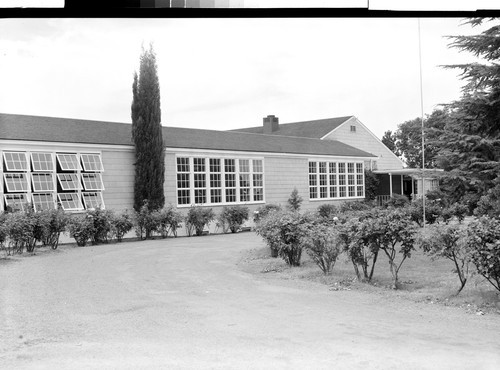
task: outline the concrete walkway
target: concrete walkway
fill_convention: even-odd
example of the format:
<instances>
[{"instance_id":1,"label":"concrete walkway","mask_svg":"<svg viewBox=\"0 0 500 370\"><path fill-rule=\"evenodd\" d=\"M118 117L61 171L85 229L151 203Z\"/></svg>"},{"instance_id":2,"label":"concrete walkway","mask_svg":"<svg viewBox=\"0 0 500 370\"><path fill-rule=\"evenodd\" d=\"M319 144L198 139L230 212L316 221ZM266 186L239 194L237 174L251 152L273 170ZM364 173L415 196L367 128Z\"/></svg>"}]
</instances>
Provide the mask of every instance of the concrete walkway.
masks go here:
<instances>
[{"instance_id":1,"label":"concrete walkway","mask_svg":"<svg viewBox=\"0 0 500 370\"><path fill-rule=\"evenodd\" d=\"M302 281L286 281L244 273L241 260L246 250L264 245L253 233L123 243L81 248L67 247L57 251L0 262L0 369L7 369L124 369L177 369L460 369L500 369L500 316L475 316L451 307L437 307L404 301L390 302L374 294L352 291L330 291L324 285Z\"/></svg>"}]
</instances>

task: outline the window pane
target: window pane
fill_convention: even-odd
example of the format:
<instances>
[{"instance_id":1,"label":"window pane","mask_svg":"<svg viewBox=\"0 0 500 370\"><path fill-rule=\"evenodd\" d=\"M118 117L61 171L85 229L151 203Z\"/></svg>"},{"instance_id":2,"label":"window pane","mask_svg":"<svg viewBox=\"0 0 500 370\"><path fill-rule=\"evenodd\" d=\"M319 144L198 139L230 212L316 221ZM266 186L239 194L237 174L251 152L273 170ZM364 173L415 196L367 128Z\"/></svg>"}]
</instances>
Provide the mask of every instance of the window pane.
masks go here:
<instances>
[{"instance_id":1,"label":"window pane","mask_svg":"<svg viewBox=\"0 0 500 370\"><path fill-rule=\"evenodd\" d=\"M5 194L4 197L7 207L8 207L13 211L24 211L25 207L28 202L27 195L25 194Z\"/></svg>"},{"instance_id":2,"label":"window pane","mask_svg":"<svg viewBox=\"0 0 500 370\"><path fill-rule=\"evenodd\" d=\"M226 189L226 202L230 203L231 202L236 202L236 189Z\"/></svg>"},{"instance_id":3,"label":"window pane","mask_svg":"<svg viewBox=\"0 0 500 370\"><path fill-rule=\"evenodd\" d=\"M104 190L104 188L101 177L101 174L97 173L83 173L81 174L85 190Z\"/></svg>"},{"instance_id":4,"label":"window pane","mask_svg":"<svg viewBox=\"0 0 500 370\"><path fill-rule=\"evenodd\" d=\"M83 199L85 204L85 208L88 209L94 209L98 208L103 209L104 207L104 203L102 198L102 194L99 192L88 192L86 193L82 193L83 195Z\"/></svg>"},{"instance_id":5,"label":"window pane","mask_svg":"<svg viewBox=\"0 0 500 370\"><path fill-rule=\"evenodd\" d=\"M31 155L33 170L34 171L53 171L53 165L52 156L50 153L32 152Z\"/></svg>"},{"instance_id":6,"label":"window pane","mask_svg":"<svg viewBox=\"0 0 500 370\"><path fill-rule=\"evenodd\" d=\"M190 185L190 174L188 173L178 173L177 176L177 185L178 189L185 189L185 188L189 189Z\"/></svg>"},{"instance_id":7,"label":"window pane","mask_svg":"<svg viewBox=\"0 0 500 370\"><path fill-rule=\"evenodd\" d=\"M348 186L348 196L350 197L354 197L355 195L355 186Z\"/></svg>"},{"instance_id":8,"label":"window pane","mask_svg":"<svg viewBox=\"0 0 500 370\"><path fill-rule=\"evenodd\" d=\"M80 187L78 179L78 175L76 174L70 173L72 174L57 174L58 179L61 187L63 191L72 190L76 190L80 189Z\"/></svg>"},{"instance_id":9,"label":"window pane","mask_svg":"<svg viewBox=\"0 0 500 370\"><path fill-rule=\"evenodd\" d=\"M178 190L178 203L179 205L183 205L190 204L190 190L182 189L183 190Z\"/></svg>"},{"instance_id":10,"label":"window pane","mask_svg":"<svg viewBox=\"0 0 500 370\"><path fill-rule=\"evenodd\" d=\"M363 186L357 186L357 196L361 197L363 196L363 192L364 188Z\"/></svg>"},{"instance_id":11,"label":"window pane","mask_svg":"<svg viewBox=\"0 0 500 370\"><path fill-rule=\"evenodd\" d=\"M349 174L348 177L348 185L353 185L355 184L354 175Z\"/></svg>"},{"instance_id":12,"label":"window pane","mask_svg":"<svg viewBox=\"0 0 500 370\"><path fill-rule=\"evenodd\" d=\"M80 169L80 168L76 154L58 154L56 155L62 170L65 171L75 171Z\"/></svg>"},{"instance_id":13,"label":"window pane","mask_svg":"<svg viewBox=\"0 0 500 370\"><path fill-rule=\"evenodd\" d=\"M319 162L319 172L322 173L326 173L327 167L326 162Z\"/></svg>"},{"instance_id":14,"label":"window pane","mask_svg":"<svg viewBox=\"0 0 500 370\"><path fill-rule=\"evenodd\" d=\"M220 189L211 189L210 193L211 195L211 203L221 203L222 201L222 190Z\"/></svg>"},{"instance_id":15,"label":"window pane","mask_svg":"<svg viewBox=\"0 0 500 370\"><path fill-rule=\"evenodd\" d=\"M210 174L210 187L213 188L219 188L222 186L221 179L221 174Z\"/></svg>"},{"instance_id":16,"label":"window pane","mask_svg":"<svg viewBox=\"0 0 500 370\"><path fill-rule=\"evenodd\" d=\"M359 173L363 173L363 163L356 163L356 172Z\"/></svg>"},{"instance_id":17,"label":"window pane","mask_svg":"<svg viewBox=\"0 0 500 370\"><path fill-rule=\"evenodd\" d=\"M225 159L224 164L225 162L225 172L235 172L235 160L233 159Z\"/></svg>"},{"instance_id":18,"label":"window pane","mask_svg":"<svg viewBox=\"0 0 500 370\"><path fill-rule=\"evenodd\" d=\"M205 172L205 158L193 158L193 164L194 172Z\"/></svg>"},{"instance_id":19,"label":"window pane","mask_svg":"<svg viewBox=\"0 0 500 370\"><path fill-rule=\"evenodd\" d=\"M189 159L190 158L182 157L178 157L177 160L177 172L190 172Z\"/></svg>"},{"instance_id":20,"label":"window pane","mask_svg":"<svg viewBox=\"0 0 500 370\"><path fill-rule=\"evenodd\" d=\"M221 161L220 159L210 158L209 163L210 161L210 172L215 173L221 172Z\"/></svg>"},{"instance_id":21,"label":"window pane","mask_svg":"<svg viewBox=\"0 0 500 370\"><path fill-rule=\"evenodd\" d=\"M239 168L240 172L246 172L244 173L250 172L250 169L249 160L244 159L240 159L239 162Z\"/></svg>"},{"instance_id":22,"label":"window pane","mask_svg":"<svg viewBox=\"0 0 500 370\"><path fill-rule=\"evenodd\" d=\"M312 174L316 173L317 172L316 169L316 162L309 162L309 173Z\"/></svg>"},{"instance_id":23,"label":"window pane","mask_svg":"<svg viewBox=\"0 0 500 370\"><path fill-rule=\"evenodd\" d=\"M63 209L64 210L79 210L83 209L83 206L81 202L77 193L60 193L57 195L59 202L59 203Z\"/></svg>"},{"instance_id":24,"label":"window pane","mask_svg":"<svg viewBox=\"0 0 500 370\"><path fill-rule=\"evenodd\" d=\"M84 170L87 171L103 171L103 168L100 155L98 154L81 154L81 158L83 165Z\"/></svg>"},{"instance_id":25,"label":"window pane","mask_svg":"<svg viewBox=\"0 0 500 370\"><path fill-rule=\"evenodd\" d=\"M206 176L203 172L203 174L199 173L195 173L194 176L194 187L197 188L205 188L206 186Z\"/></svg>"},{"instance_id":26,"label":"window pane","mask_svg":"<svg viewBox=\"0 0 500 370\"><path fill-rule=\"evenodd\" d=\"M337 169L336 162L332 162L330 163L329 164L329 173L333 174L337 172Z\"/></svg>"},{"instance_id":27,"label":"window pane","mask_svg":"<svg viewBox=\"0 0 500 370\"><path fill-rule=\"evenodd\" d=\"M8 192L24 192L28 191L28 186L27 175L24 173L4 173L4 179L6 187Z\"/></svg>"},{"instance_id":28,"label":"window pane","mask_svg":"<svg viewBox=\"0 0 500 370\"><path fill-rule=\"evenodd\" d=\"M358 174L356 175L357 185L363 185L364 178L363 174Z\"/></svg>"},{"instance_id":29,"label":"window pane","mask_svg":"<svg viewBox=\"0 0 500 370\"><path fill-rule=\"evenodd\" d=\"M316 199L317 197L317 188L315 187L310 187L310 199Z\"/></svg>"},{"instance_id":30,"label":"window pane","mask_svg":"<svg viewBox=\"0 0 500 370\"><path fill-rule=\"evenodd\" d=\"M34 207L37 212L39 211L46 210L54 209L55 207L54 199L52 194L33 194L32 197Z\"/></svg>"},{"instance_id":31,"label":"window pane","mask_svg":"<svg viewBox=\"0 0 500 370\"><path fill-rule=\"evenodd\" d=\"M327 198L328 192L327 194L327 189L329 188L325 187L320 187L320 198Z\"/></svg>"},{"instance_id":32,"label":"window pane","mask_svg":"<svg viewBox=\"0 0 500 370\"><path fill-rule=\"evenodd\" d=\"M335 186L330 186L330 198L336 198L337 196L337 187Z\"/></svg>"},{"instance_id":33,"label":"window pane","mask_svg":"<svg viewBox=\"0 0 500 370\"><path fill-rule=\"evenodd\" d=\"M349 173L354 173L354 163L349 163L347 164L348 172Z\"/></svg>"},{"instance_id":34,"label":"window pane","mask_svg":"<svg viewBox=\"0 0 500 370\"><path fill-rule=\"evenodd\" d=\"M8 171L26 171L28 170L28 166L26 158L26 153L22 152L4 152L3 155L5 162L5 169Z\"/></svg>"},{"instance_id":35,"label":"window pane","mask_svg":"<svg viewBox=\"0 0 500 370\"><path fill-rule=\"evenodd\" d=\"M261 188L255 188L253 189L254 195L254 201L263 201L263 189Z\"/></svg>"},{"instance_id":36,"label":"window pane","mask_svg":"<svg viewBox=\"0 0 500 370\"><path fill-rule=\"evenodd\" d=\"M262 173L263 171L263 165L262 160L253 160L253 172L256 173Z\"/></svg>"},{"instance_id":37,"label":"window pane","mask_svg":"<svg viewBox=\"0 0 500 370\"><path fill-rule=\"evenodd\" d=\"M263 187L263 175L261 174L253 174L253 186L256 187Z\"/></svg>"},{"instance_id":38,"label":"window pane","mask_svg":"<svg viewBox=\"0 0 500 370\"><path fill-rule=\"evenodd\" d=\"M236 187L236 175L234 174L225 174L225 184L226 188L232 188Z\"/></svg>"},{"instance_id":39,"label":"window pane","mask_svg":"<svg viewBox=\"0 0 500 370\"><path fill-rule=\"evenodd\" d=\"M33 191L36 192L41 192L52 191L54 190L54 186L52 174L40 173L34 173L31 175L32 179Z\"/></svg>"}]
</instances>

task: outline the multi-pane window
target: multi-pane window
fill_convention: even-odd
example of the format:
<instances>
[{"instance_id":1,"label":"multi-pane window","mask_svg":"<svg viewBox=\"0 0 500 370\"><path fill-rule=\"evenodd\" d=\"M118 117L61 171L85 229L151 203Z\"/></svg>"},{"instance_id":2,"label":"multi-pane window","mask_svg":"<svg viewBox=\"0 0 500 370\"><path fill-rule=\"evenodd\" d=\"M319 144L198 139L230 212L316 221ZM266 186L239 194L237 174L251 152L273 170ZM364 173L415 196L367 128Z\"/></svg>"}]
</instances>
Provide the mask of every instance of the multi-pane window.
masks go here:
<instances>
[{"instance_id":1,"label":"multi-pane window","mask_svg":"<svg viewBox=\"0 0 500 370\"><path fill-rule=\"evenodd\" d=\"M7 207L18 209L26 208L18 205L22 202L32 202L35 211L55 208L56 202L66 210L80 210L84 209L82 202L82 190L90 191L97 194L98 201L101 207L104 207L101 193L104 189L101 172L104 170L101 159L101 155L96 153L61 153L38 151L29 152L15 151L3 151L1 155L0 168L0 180L3 179L3 183L0 187L0 193L4 193L0 199L0 211Z\"/></svg>"},{"instance_id":2,"label":"multi-pane window","mask_svg":"<svg viewBox=\"0 0 500 370\"><path fill-rule=\"evenodd\" d=\"M57 155L57 159L62 170L65 171L75 171L80 170L80 167L78 161L77 154L63 153L58 153Z\"/></svg>"},{"instance_id":3,"label":"multi-pane window","mask_svg":"<svg viewBox=\"0 0 500 370\"><path fill-rule=\"evenodd\" d=\"M54 209L55 205L53 195L53 193L42 194L36 193L32 195L32 198L35 211L38 211Z\"/></svg>"},{"instance_id":4,"label":"multi-pane window","mask_svg":"<svg viewBox=\"0 0 500 370\"><path fill-rule=\"evenodd\" d=\"M194 180L194 200L196 204L203 204L207 202L206 195L206 175L205 162L205 158L193 158Z\"/></svg>"},{"instance_id":5,"label":"multi-pane window","mask_svg":"<svg viewBox=\"0 0 500 370\"><path fill-rule=\"evenodd\" d=\"M78 193L77 193L71 192L73 193L58 193L57 195L59 203L65 211L72 210L79 210L83 209L83 205L82 204L79 196Z\"/></svg>"},{"instance_id":6,"label":"multi-pane window","mask_svg":"<svg viewBox=\"0 0 500 370\"><path fill-rule=\"evenodd\" d=\"M31 175L33 192L50 192L54 191L54 186L53 177L52 173L32 173Z\"/></svg>"},{"instance_id":7,"label":"multi-pane window","mask_svg":"<svg viewBox=\"0 0 500 370\"><path fill-rule=\"evenodd\" d=\"M32 166L32 170L36 172L44 171L51 172L53 171L54 165L52 155L51 153L37 152L32 152L31 155Z\"/></svg>"},{"instance_id":8,"label":"multi-pane window","mask_svg":"<svg viewBox=\"0 0 500 370\"><path fill-rule=\"evenodd\" d=\"M253 178L253 193L254 201L263 201L264 192L263 190L264 186L263 177L263 164L262 160L252 160Z\"/></svg>"},{"instance_id":9,"label":"multi-pane window","mask_svg":"<svg viewBox=\"0 0 500 370\"><path fill-rule=\"evenodd\" d=\"M5 169L8 171L28 171L28 165L26 157L26 153L22 152L3 152L3 156L5 165Z\"/></svg>"},{"instance_id":10,"label":"multi-pane window","mask_svg":"<svg viewBox=\"0 0 500 370\"><path fill-rule=\"evenodd\" d=\"M101 174L99 173L83 173L81 174L83 185L85 190L89 191L89 190L93 191L100 190L104 190L104 187L102 181Z\"/></svg>"},{"instance_id":11,"label":"multi-pane window","mask_svg":"<svg viewBox=\"0 0 500 370\"><path fill-rule=\"evenodd\" d=\"M309 187L310 199L333 199L349 197L354 198L364 197L364 174L363 163L351 162L337 162L309 161Z\"/></svg>"},{"instance_id":12,"label":"multi-pane window","mask_svg":"<svg viewBox=\"0 0 500 370\"><path fill-rule=\"evenodd\" d=\"M195 157L177 157L177 191L178 205L197 204L219 204L243 202L256 202L264 200L263 180L263 162L259 159L213 158Z\"/></svg>"},{"instance_id":13,"label":"multi-pane window","mask_svg":"<svg viewBox=\"0 0 500 370\"><path fill-rule=\"evenodd\" d=\"M102 194L101 192L86 192L82 193L85 206L88 209L94 208L94 209L103 207L103 203Z\"/></svg>"},{"instance_id":14,"label":"multi-pane window","mask_svg":"<svg viewBox=\"0 0 500 370\"><path fill-rule=\"evenodd\" d=\"M186 204L191 204L190 197L190 167L189 158L183 157L177 157L177 196L179 205Z\"/></svg>"},{"instance_id":15,"label":"multi-pane window","mask_svg":"<svg viewBox=\"0 0 500 370\"><path fill-rule=\"evenodd\" d=\"M210 203L222 203L222 178L221 163L221 159L217 158L209 158L210 170Z\"/></svg>"},{"instance_id":16,"label":"multi-pane window","mask_svg":"<svg viewBox=\"0 0 500 370\"><path fill-rule=\"evenodd\" d=\"M84 171L93 172L102 172L103 170L103 166L101 160L101 158L99 154L81 154L81 161L83 165Z\"/></svg>"},{"instance_id":17,"label":"multi-pane window","mask_svg":"<svg viewBox=\"0 0 500 370\"><path fill-rule=\"evenodd\" d=\"M22 194L4 194L4 197L6 205L12 211L24 211L25 207L28 202L28 199L27 194L20 193Z\"/></svg>"},{"instance_id":18,"label":"multi-pane window","mask_svg":"<svg viewBox=\"0 0 500 370\"><path fill-rule=\"evenodd\" d=\"M57 174L57 177L59 181L59 183L63 191L67 191L78 190L80 189L78 177L78 174L72 173L60 173L62 174Z\"/></svg>"}]
</instances>

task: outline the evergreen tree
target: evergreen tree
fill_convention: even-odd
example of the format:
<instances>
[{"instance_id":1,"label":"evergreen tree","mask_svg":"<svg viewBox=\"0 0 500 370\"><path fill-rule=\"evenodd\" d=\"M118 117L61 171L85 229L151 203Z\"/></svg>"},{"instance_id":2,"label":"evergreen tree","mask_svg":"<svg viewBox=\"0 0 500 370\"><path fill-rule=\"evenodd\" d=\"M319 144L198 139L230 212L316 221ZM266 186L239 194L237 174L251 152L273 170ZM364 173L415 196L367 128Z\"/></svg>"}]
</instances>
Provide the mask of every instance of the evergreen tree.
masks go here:
<instances>
[{"instance_id":1,"label":"evergreen tree","mask_svg":"<svg viewBox=\"0 0 500 370\"><path fill-rule=\"evenodd\" d=\"M483 63L474 62L466 64L445 66L449 68L462 69L461 78L466 81L461 99L450 104L451 116L443 130L437 143L440 148L439 156L440 164L458 178L466 179L469 187L475 188L476 198L487 192L494 184L500 173L500 25L494 25L478 35L466 36L450 36L452 42L449 46L472 53L476 57L484 59ZM487 21L483 19L474 18L465 23L475 26L481 25Z\"/></svg>"},{"instance_id":2,"label":"evergreen tree","mask_svg":"<svg viewBox=\"0 0 500 370\"><path fill-rule=\"evenodd\" d=\"M131 107L132 127L132 138L135 145L135 158L134 209L138 212L146 200L151 210L162 208L165 200L163 188L164 180L164 146L162 134L160 100L160 90L157 72L156 56L151 44L148 51L143 48L140 63L139 75L135 71L133 85L133 99Z\"/></svg>"}]
</instances>

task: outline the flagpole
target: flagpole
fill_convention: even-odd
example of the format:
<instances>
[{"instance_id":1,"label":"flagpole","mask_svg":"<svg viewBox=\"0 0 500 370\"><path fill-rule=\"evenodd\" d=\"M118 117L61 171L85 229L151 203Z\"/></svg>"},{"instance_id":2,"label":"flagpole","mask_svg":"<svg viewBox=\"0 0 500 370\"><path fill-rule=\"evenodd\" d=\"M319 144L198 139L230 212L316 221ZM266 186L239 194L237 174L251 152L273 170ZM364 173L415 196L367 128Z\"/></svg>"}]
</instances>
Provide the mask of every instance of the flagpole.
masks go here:
<instances>
[{"instance_id":1,"label":"flagpole","mask_svg":"<svg viewBox=\"0 0 500 370\"><path fill-rule=\"evenodd\" d=\"M424 179L425 165L425 156L424 152L425 148L424 143L425 143L424 138L424 118L423 97L423 93L422 70L422 64L421 41L421 35L420 18L418 18L418 28L419 50L419 59L420 81L420 95L421 115L421 119L422 141L421 145L422 147L422 194L423 216L423 227L425 228L426 219L425 214L425 183Z\"/></svg>"}]
</instances>

